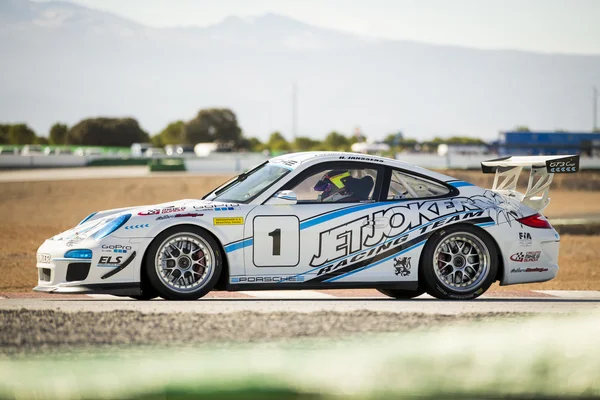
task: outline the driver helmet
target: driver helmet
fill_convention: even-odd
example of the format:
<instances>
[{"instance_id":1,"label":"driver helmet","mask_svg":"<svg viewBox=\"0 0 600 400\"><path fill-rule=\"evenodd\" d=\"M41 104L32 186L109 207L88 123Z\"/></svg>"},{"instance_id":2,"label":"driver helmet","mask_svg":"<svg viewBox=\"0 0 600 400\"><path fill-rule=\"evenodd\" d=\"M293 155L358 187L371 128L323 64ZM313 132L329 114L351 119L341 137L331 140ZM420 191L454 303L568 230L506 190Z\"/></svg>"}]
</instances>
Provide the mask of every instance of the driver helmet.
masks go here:
<instances>
[{"instance_id":1,"label":"driver helmet","mask_svg":"<svg viewBox=\"0 0 600 400\"><path fill-rule=\"evenodd\" d=\"M316 191L323 192L318 195L318 201L323 202L336 202L353 195L347 188L345 182L352 174L347 170L334 170L325 173L313 188Z\"/></svg>"}]
</instances>

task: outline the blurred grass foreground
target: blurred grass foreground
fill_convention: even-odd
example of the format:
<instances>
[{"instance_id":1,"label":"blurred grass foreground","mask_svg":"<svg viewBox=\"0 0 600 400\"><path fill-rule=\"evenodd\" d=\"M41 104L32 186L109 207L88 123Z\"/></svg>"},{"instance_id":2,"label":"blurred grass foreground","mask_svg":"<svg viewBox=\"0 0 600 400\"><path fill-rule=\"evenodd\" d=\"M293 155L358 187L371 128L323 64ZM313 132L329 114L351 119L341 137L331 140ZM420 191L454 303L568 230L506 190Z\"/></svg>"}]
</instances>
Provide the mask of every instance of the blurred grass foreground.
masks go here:
<instances>
[{"instance_id":1,"label":"blurred grass foreground","mask_svg":"<svg viewBox=\"0 0 600 400\"><path fill-rule=\"evenodd\" d=\"M589 316L571 316L552 319L539 318L514 320L399 334L388 334L333 341L325 340L245 345L223 345L201 348L109 350L91 354L74 354L0 359L0 399L118 399L265 398L287 399L292 398L399 398L403 397L436 398L444 397L479 398L508 396L554 398L600 396L600 323L596 314Z\"/></svg>"}]
</instances>

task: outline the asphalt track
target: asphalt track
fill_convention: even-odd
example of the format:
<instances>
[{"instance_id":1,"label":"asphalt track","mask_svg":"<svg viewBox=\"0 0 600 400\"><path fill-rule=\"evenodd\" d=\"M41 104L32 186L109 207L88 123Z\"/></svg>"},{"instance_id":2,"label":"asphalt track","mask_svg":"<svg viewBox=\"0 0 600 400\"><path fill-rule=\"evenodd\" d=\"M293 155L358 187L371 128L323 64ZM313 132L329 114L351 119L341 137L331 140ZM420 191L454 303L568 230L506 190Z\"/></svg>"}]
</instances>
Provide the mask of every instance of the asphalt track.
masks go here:
<instances>
[{"instance_id":1,"label":"asphalt track","mask_svg":"<svg viewBox=\"0 0 600 400\"><path fill-rule=\"evenodd\" d=\"M493 292L473 301L439 301L426 295L410 300L394 300L384 296L373 290L341 290L337 291L266 291L244 292L214 292L199 301L171 302L158 299L150 301L140 301L104 295L61 296L57 295L4 294L5 298L0 298L0 310L54 310L64 312L78 312L135 311L145 313L192 313L209 314L243 312L258 312L262 313L283 312L311 313L316 312L348 312L360 310L401 313L420 313L434 315L456 315L470 313L490 313L505 312L528 313L555 313L600 312L600 291L543 291Z\"/></svg>"}]
</instances>

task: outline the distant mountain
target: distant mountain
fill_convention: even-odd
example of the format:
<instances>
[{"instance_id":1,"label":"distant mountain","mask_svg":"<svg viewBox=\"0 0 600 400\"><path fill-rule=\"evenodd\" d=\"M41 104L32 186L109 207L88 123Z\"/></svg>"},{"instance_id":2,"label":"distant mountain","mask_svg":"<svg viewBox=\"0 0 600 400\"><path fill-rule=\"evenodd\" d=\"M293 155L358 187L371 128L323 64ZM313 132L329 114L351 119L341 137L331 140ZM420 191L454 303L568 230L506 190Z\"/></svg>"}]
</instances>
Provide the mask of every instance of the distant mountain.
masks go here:
<instances>
[{"instance_id":1,"label":"distant mountain","mask_svg":"<svg viewBox=\"0 0 600 400\"><path fill-rule=\"evenodd\" d=\"M487 139L495 138L498 131L524 125L539 129L590 130L592 121L591 85L600 85L600 56L588 56L483 50L400 41L374 39L315 27L284 16L269 14L253 18L229 17L214 26L181 28L149 28L114 15L65 2L36 3L23 0L2 0L0 4L0 122L26 121L40 134L46 134L52 122L62 121L72 124L87 116L134 116L150 133L156 133L173 120L192 118L200 107L227 106L236 112L246 135L264 138L275 129L291 134L291 112L292 82L298 82L299 134L317 137L333 129L348 133L358 124L368 136L379 137L402 129L408 136L420 138L452 134L478 135Z\"/></svg>"}]
</instances>

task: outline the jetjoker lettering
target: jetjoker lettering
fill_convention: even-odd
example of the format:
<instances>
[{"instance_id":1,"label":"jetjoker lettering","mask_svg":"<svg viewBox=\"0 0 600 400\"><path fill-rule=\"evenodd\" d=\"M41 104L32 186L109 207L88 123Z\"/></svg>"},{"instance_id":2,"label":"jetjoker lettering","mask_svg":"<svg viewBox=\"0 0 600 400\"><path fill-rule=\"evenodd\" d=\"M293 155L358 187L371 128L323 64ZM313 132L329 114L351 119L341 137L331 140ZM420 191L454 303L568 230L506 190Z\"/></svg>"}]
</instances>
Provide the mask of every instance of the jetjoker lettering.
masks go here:
<instances>
[{"instance_id":1,"label":"jetjoker lettering","mask_svg":"<svg viewBox=\"0 0 600 400\"><path fill-rule=\"evenodd\" d=\"M529 251L527 252L519 252L514 254L510 256L510 259L515 262L536 262L540 259L541 251Z\"/></svg>"},{"instance_id":2,"label":"jetjoker lettering","mask_svg":"<svg viewBox=\"0 0 600 400\"><path fill-rule=\"evenodd\" d=\"M369 216L362 217L320 233L319 242L319 252L313 256L309 264L315 268L352 254L357 253L349 262L353 262L365 257L369 257L407 240L409 236L399 236L410 230L416 229L421 235L450 223L483 216L484 211L475 205L450 200L433 203L429 202L414 203L392 207L386 210L378 211ZM375 221L387 220L389 229L376 228ZM327 267L327 271L321 270L319 274L330 271L339 267L342 263L334 268ZM381 244L387 239L397 239ZM368 247L372 249L363 253ZM341 262L347 263L348 259Z\"/></svg>"}]
</instances>

